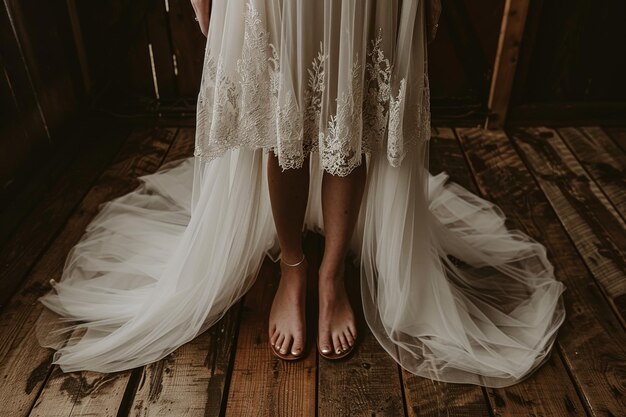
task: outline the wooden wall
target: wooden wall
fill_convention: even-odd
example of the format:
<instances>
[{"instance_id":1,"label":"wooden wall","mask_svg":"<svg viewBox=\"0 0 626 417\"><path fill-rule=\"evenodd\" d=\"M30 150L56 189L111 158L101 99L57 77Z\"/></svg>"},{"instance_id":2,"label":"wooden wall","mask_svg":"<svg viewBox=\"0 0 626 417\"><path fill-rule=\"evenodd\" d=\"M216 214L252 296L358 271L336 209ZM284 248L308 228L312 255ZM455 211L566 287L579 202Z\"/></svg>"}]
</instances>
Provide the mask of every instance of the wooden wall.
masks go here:
<instances>
[{"instance_id":1,"label":"wooden wall","mask_svg":"<svg viewBox=\"0 0 626 417\"><path fill-rule=\"evenodd\" d=\"M532 0L524 35L518 71L511 100L510 120L531 123L547 118L556 122L601 123L626 123L626 57L624 42L626 35L626 2L622 0Z\"/></svg>"},{"instance_id":2,"label":"wooden wall","mask_svg":"<svg viewBox=\"0 0 626 417\"><path fill-rule=\"evenodd\" d=\"M581 121L581 113L588 121L603 122L617 121L626 103L625 79L620 76L626 69L621 39L626 37L626 27L620 23L626 15L624 1L610 0L595 3L591 0L529 0L528 14L520 47L519 62L513 83L508 120L512 125L525 122L540 123L562 120L568 123ZM176 109L193 114L201 72L205 41L193 19L193 10L188 0L117 0L105 3L77 0L77 6L83 28L87 54L94 72L96 86L104 87L110 102L119 106L122 99L134 104L134 111L152 110L156 102L162 108L180 100L188 100ZM503 15L505 0L444 0L438 38L430 47L430 64L433 117L438 123L474 124L482 122L490 111L487 105Z\"/></svg>"},{"instance_id":3,"label":"wooden wall","mask_svg":"<svg viewBox=\"0 0 626 417\"><path fill-rule=\"evenodd\" d=\"M0 101L3 109L0 115L0 184L1 188L0 201L4 202L6 194L20 182L15 179L27 176L29 170L49 152L65 140L60 131L65 122L74 115L85 91L69 13L65 0L4 0L0 8Z\"/></svg>"},{"instance_id":4,"label":"wooden wall","mask_svg":"<svg viewBox=\"0 0 626 417\"><path fill-rule=\"evenodd\" d=\"M128 117L149 114L163 115L166 107L179 116L194 116L206 40L197 26L189 0L45 0L4 0L0 16L0 71L0 98L3 110L0 116L0 181L3 195L40 157L66 140L60 128L80 112L90 109ZM530 0L507 119L510 124L581 123L623 122L626 106L626 55L621 41L626 38L626 3L621 0L594 2L590 0ZM433 118L435 123L460 125L481 123L489 113L488 100L505 0L444 0L438 38L429 47Z\"/></svg>"},{"instance_id":5,"label":"wooden wall","mask_svg":"<svg viewBox=\"0 0 626 417\"><path fill-rule=\"evenodd\" d=\"M432 99L433 117L444 123L476 122L485 119L487 112L486 106L493 65L495 59L504 1L500 0L442 0L442 13L440 19L440 26L435 40L429 47L429 70Z\"/></svg>"},{"instance_id":6,"label":"wooden wall","mask_svg":"<svg viewBox=\"0 0 626 417\"><path fill-rule=\"evenodd\" d=\"M196 97L201 75L206 39L199 30L190 0L113 0L105 2L95 2L91 0L75 0L81 23L87 57L94 81L94 93L96 97L113 102L128 99L145 102L157 99L164 101Z\"/></svg>"}]
</instances>

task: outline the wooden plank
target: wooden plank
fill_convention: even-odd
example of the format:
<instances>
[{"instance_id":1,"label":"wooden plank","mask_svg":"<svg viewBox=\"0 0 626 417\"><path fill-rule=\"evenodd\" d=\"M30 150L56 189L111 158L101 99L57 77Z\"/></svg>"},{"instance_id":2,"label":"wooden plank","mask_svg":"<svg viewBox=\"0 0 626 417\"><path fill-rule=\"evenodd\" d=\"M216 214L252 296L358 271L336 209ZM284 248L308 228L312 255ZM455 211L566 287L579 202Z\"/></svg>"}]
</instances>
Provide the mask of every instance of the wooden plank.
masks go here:
<instances>
[{"instance_id":1,"label":"wooden plank","mask_svg":"<svg viewBox=\"0 0 626 417\"><path fill-rule=\"evenodd\" d=\"M0 311L19 287L32 266L54 238L72 212L89 190L94 181L110 161L128 135L129 129L125 127L114 127L110 121L106 127L99 126L95 120L84 127L77 127L78 132L69 132L73 137L68 141L68 147L62 145L59 152L51 152L48 159L42 162L39 173L31 176L29 184L25 186L19 196L13 198L11 202L6 202L2 213L3 221L0 226L1 236L9 238L0 250L0 264L4 266L0 271ZM27 216L27 220L21 221Z\"/></svg>"},{"instance_id":2,"label":"wooden plank","mask_svg":"<svg viewBox=\"0 0 626 417\"><path fill-rule=\"evenodd\" d=\"M479 416L489 416L489 403L486 396L486 390L479 386L471 384L464 384L444 383L415 375L402 368L402 376L407 413L409 417L427 416L458 415L478 417ZM434 174L444 171L449 175L451 180L473 192L477 192L472 176L468 172L468 168L453 130L449 128L433 128L430 143L430 172Z\"/></svg>"},{"instance_id":3,"label":"wooden plank","mask_svg":"<svg viewBox=\"0 0 626 417\"><path fill-rule=\"evenodd\" d=\"M36 337L35 323L44 309L43 305L37 301L38 297L49 291L49 279L60 277L68 251L78 242L90 220L97 214L100 204L131 190L138 185L137 177L155 171L161 163L176 133L176 129L165 129L157 128L135 132L131 135L113 164L103 173L71 217L48 251L39 260L28 276L21 290L10 301L0 318L0 379L12 383L3 385L0 391L0 403L4 404L4 412L9 415L18 417L28 415L41 388L47 379L51 364L52 354L50 350L41 348ZM107 380L107 384L96 386L107 391L113 381ZM94 377L85 385L79 385L84 388L98 378ZM89 402L89 408L94 407L95 402Z\"/></svg>"},{"instance_id":4,"label":"wooden plank","mask_svg":"<svg viewBox=\"0 0 626 417\"><path fill-rule=\"evenodd\" d=\"M565 364L556 350L544 365L529 378L513 386L500 389L487 388L492 411L497 416L521 416L542 415L556 417L586 416L585 408L576 391L575 385L568 374Z\"/></svg>"},{"instance_id":5,"label":"wooden plank","mask_svg":"<svg viewBox=\"0 0 626 417\"><path fill-rule=\"evenodd\" d=\"M2 48L2 62L6 69L6 76L13 91L17 106L25 121L25 125L28 134L32 142L43 139L47 142L50 138L46 121L40 105L23 50L18 36L17 29L14 22L9 14L9 10L5 3L4 7L0 7L0 45Z\"/></svg>"},{"instance_id":6,"label":"wooden plank","mask_svg":"<svg viewBox=\"0 0 626 417\"><path fill-rule=\"evenodd\" d=\"M42 391L31 413L31 417L46 417L51 415L68 416L74 415L79 416L93 414L105 416L117 416L122 405L125 393L134 388L131 382L132 370L110 374L105 374L93 372L83 372L63 373L56 365L52 374ZM192 150L189 146L194 133L193 129L186 129L177 133L173 144L162 163L166 163L177 159L182 155L188 156ZM169 360L165 359L152 365L153 373L151 381L158 382L158 376L169 369L162 366ZM151 383L149 393L151 401L156 394L155 386ZM187 403L179 402L184 407ZM167 408L172 409L171 404Z\"/></svg>"},{"instance_id":7,"label":"wooden plank","mask_svg":"<svg viewBox=\"0 0 626 417\"><path fill-rule=\"evenodd\" d=\"M617 145L621 148L622 152L626 152L626 128L622 127L608 127L603 129L614 141Z\"/></svg>"},{"instance_id":8,"label":"wooden plank","mask_svg":"<svg viewBox=\"0 0 626 417\"><path fill-rule=\"evenodd\" d=\"M112 373L79 372L63 373L60 368L55 366L51 375L36 402L29 416L34 417L64 417L94 415L105 417L116 417L118 409L128 381L131 371Z\"/></svg>"},{"instance_id":9,"label":"wooden plank","mask_svg":"<svg viewBox=\"0 0 626 417\"><path fill-rule=\"evenodd\" d=\"M362 305L359 269L347 261L345 279L349 299L354 311L360 340L351 356L335 363L320 357L318 361L318 417L345 416L400 416L405 414L402 393L402 384L400 376L399 366L378 342L365 322ZM323 240L319 251L323 254Z\"/></svg>"},{"instance_id":10,"label":"wooden plank","mask_svg":"<svg viewBox=\"0 0 626 417\"><path fill-rule=\"evenodd\" d=\"M80 21L93 92L101 102L119 104L120 98L125 98L129 94L134 94L154 97L152 74L148 49L146 18L151 0L117 0L112 2L101 2L79 1L75 4Z\"/></svg>"},{"instance_id":11,"label":"wooden plank","mask_svg":"<svg viewBox=\"0 0 626 417\"><path fill-rule=\"evenodd\" d=\"M165 6L167 0L153 0L151 4L147 17L147 31L153 72L158 86L157 93L157 99L169 99L178 97L178 88L177 79L174 69L174 53L171 43L168 13ZM189 22L189 27L195 23L193 20Z\"/></svg>"},{"instance_id":12,"label":"wooden plank","mask_svg":"<svg viewBox=\"0 0 626 417\"><path fill-rule=\"evenodd\" d=\"M585 127L577 128L572 127L557 129L559 135L575 155L587 172L596 182L620 214L622 219L626 219L626 155L600 127Z\"/></svg>"},{"instance_id":13,"label":"wooden plank","mask_svg":"<svg viewBox=\"0 0 626 417\"><path fill-rule=\"evenodd\" d=\"M0 182L4 195L14 181L14 176L18 166L27 160L29 152L35 149L44 149L50 142L50 134L27 64L14 24L8 12L8 9L4 3L0 10L0 49L3 53L0 57L0 75L2 79L2 135L0 141L3 150L0 156Z\"/></svg>"},{"instance_id":14,"label":"wooden plank","mask_svg":"<svg viewBox=\"0 0 626 417\"><path fill-rule=\"evenodd\" d=\"M507 113L507 126L515 127L549 125L553 127L559 126L586 125L597 125L608 124L616 126L623 125L626 112L626 102L606 101L597 100L592 102L571 101L528 103L517 104L509 109Z\"/></svg>"},{"instance_id":15,"label":"wooden plank","mask_svg":"<svg viewBox=\"0 0 626 417\"><path fill-rule=\"evenodd\" d=\"M537 43L540 38L539 33L543 9L544 0L529 1L526 21L525 24L523 42L520 46L520 50L515 75L515 80L512 87L510 102L510 109L507 113L507 126L514 115L515 105L520 103L522 97L529 87L529 72L533 61L535 48L540 47L543 43L539 44Z\"/></svg>"},{"instance_id":16,"label":"wooden plank","mask_svg":"<svg viewBox=\"0 0 626 417\"><path fill-rule=\"evenodd\" d=\"M464 1L453 1L445 4L441 11L442 15L440 26L444 26L447 33L450 37L456 55L459 61L459 65L466 77L470 88L479 94L483 106L489 91L489 77L493 56L493 50L489 51L485 49L478 32L485 29L480 24L488 24L490 20L477 22L470 18L468 7ZM496 8L500 5L492 1L491 4L479 8L481 13L473 18L484 18L489 14L484 11L495 6ZM496 34L491 33L492 37Z\"/></svg>"},{"instance_id":17,"label":"wooden plank","mask_svg":"<svg viewBox=\"0 0 626 417\"><path fill-rule=\"evenodd\" d=\"M461 384L445 383L417 376L403 369L402 375L406 401L407 417L438 416L446 415L480 417L489 416L489 406L481 387L470 384Z\"/></svg>"},{"instance_id":18,"label":"wooden plank","mask_svg":"<svg viewBox=\"0 0 626 417\"><path fill-rule=\"evenodd\" d=\"M557 354L551 356L548 362L528 379L512 386L501 389L483 388L469 384L448 384L432 381L425 378L419 378L403 370L405 381L405 394L409 416L446 414L479 416L488 415L490 409L496 416L542 414L554 416L569 415L568 413L577 410L581 412L583 408L577 397L575 388L569 377L561 358ZM438 172L442 169L451 174L450 180L465 187L470 191L480 196L480 192L475 186L461 150L452 130L444 128L433 134L431 143L437 167L430 172ZM475 155L473 160L476 165L483 166L489 162L480 159L481 155ZM509 223L516 223L517 218L514 214L508 219ZM507 213L511 213L507 206L503 207ZM560 397L565 401L553 401ZM518 224L514 224L519 229L524 229Z\"/></svg>"},{"instance_id":19,"label":"wooden plank","mask_svg":"<svg viewBox=\"0 0 626 417\"><path fill-rule=\"evenodd\" d=\"M591 415L620 415L625 408L623 397L615 394L626 370L626 335L602 294L553 211L546 197L537 187L535 180L542 178L542 174L533 170L534 177L522 161L504 132L471 128L456 130L465 152L471 169L482 195L500 206L509 218L524 226L524 231L547 247L549 258L555 267L556 277L567 286L564 298L566 309L565 321L559 330L554 354L560 355L576 387L586 411ZM562 385L558 401L565 406L570 414L582 414L574 394L563 379L559 379L554 383ZM529 379L541 377L539 373ZM525 400L526 405L533 405Z\"/></svg>"},{"instance_id":20,"label":"wooden plank","mask_svg":"<svg viewBox=\"0 0 626 417\"><path fill-rule=\"evenodd\" d=\"M504 126L514 79L525 23L529 5L529 0L506 0L504 10L497 52L493 72L488 102L490 113L486 122L485 128L496 128Z\"/></svg>"},{"instance_id":21,"label":"wooden plank","mask_svg":"<svg viewBox=\"0 0 626 417\"><path fill-rule=\"evenodd\" d=\"M49 1L34 7L27 2L15 0L6 0L4 4L10 16L12 25L19 43L20 52L27 67L28 75L36 93L38 103L45 116L46 124L51 130L51 140L60 141L66 139L53 133L79 111L84 91L80 82L80 73L73 36L65 2Z\"/></svg>"},{"instance_id":22,"label":"wooden plank","mask_svg":"<svg viewBox=\"0 0 626 417\"><path fill-rule=\"evenodd\" d=\"M83 89L88 95L91 91L91 76L89 70L85 48L80 22L76 7L76 0L66 0L66 4L67 12L72 31L73 38L78 62L80 66L80 72L83 85Z\"/></svg>"},{"instance_id":23,"label":"wooden plank","mask_svg":"<svg viewBox=\"0 0 626 417\"><path fill-rule=\"evenodd\" d=\"M626 79L622 76L626 71L626 54L613 52L622 49L622 40L626 38L626 26L621 24L626 14L626 3L622 1L590 2L583 0L568 1L568 7L563 7L559 2L544 0L532 0L529 18L537 17L537 41L531 51L527 50L528 21L523 40L523 55L530 57L527 80L516 95L516 103L553 103L564 112L569 112L569 104L607 104L611 103L626 105ZM623 126L626 112L622 111L613 122ZM579 119L593 120L581 112L581 118L570 118L570 122L580 126ZM538 3L542 5L539 15L535 11ZM516 85L519 80L516 73Z\"/></svg>"},{"instance_id":24,"label":"wooden plank","mask_svg":"<svg viewBox=\"0 0 626 417\"><path fill-rule=\"evenodd\" d=\"M20 168L25 165L25 162L33 158L29 155L32 150L24 120L21 119L20 110L5 66L0 56L0 108L3 110L0 113L0 148L2 151L0 154L0 202L9 200L16 192L18 188ZM0 235L0 242L3 240Z\"/></svg>"},{"instance_id":25,"label":"wooden plank","mask_svg":"<svg viewBox=\"0 0 626 417\"><path fill-rule=\"evenodd\" d=\"M222 319L208 330L163 359L142 369L139 386L130 408L130 416L137 417L160 416L166 415L179 416L219 416L225 396L230 369L232 365L240 312L242 305L241 301L233 306ZM173 147L168 154L166 162L193 156L195 128L185 128L180 130Z\"/></svg>"},{"instance_id":26,"label":"wooden plank","mask_svg":"<svg viewBox=\"0 0 626 417\"><path fill-rule=\"evenodd\" d=\"M255 283L244 297L235 360L231 377L227 406L224 415L241 417L248 416L315 416L316 366L317 355L312 338L314 334L311 328L312 319L307 321L308 326L307 335L311 348L305 358L294 362L287 362L275 357L270 349L268 335L268 318L273 298L279 282L279 266L266 257ZM306 236L304 249L309 261L308 286L314 282L317 271L317 264L310 234ZM311 318L311 300L307 297L307 317Z\"/></svg>"},{"instance_id":27,"label":"wooden plank","mask_svg":"<svg viewBox=\"0 0 626 417\"><path fill-rule=\"evenodd\" d=\"M128 88L136 94L146 96L153 99L159 98L157 97L158 86L155 75L152 69L152 60L150 54L150 50L147 30L145 22L142 22L141 28L139 29L132 43L129 47L129 75Z\"/></svg>"},{"instance_id":28,"label":"wooden plank","mask_svg":"<svg viewBox=\"0 0 626 417\"><path fill-rule=\"evenodd\" d=\"M223 401L225 397L230 368L234 357L234 343L236 338L238 321L242 303L237 302L222 319L208 330L163 359L143 368L138 391L134 397L130 415L134 417L161 416L167 415L178 416L219 416Z\"/></svg>"},{"instance_id":29,"label":"wooden plank","mask_svg":"<svg viewBox=\"0 0 626 417\"><path fill-rule=\"evenodd\" d=\"M626 326L626 224L599 187L589 176L555 130L545 128L527 128L511 130L511 137L536 177L538 182L581 255L622 324Z\"/></svg>"},{"instance_id":30,"label":"wooden plank","mask_svg":"<svg viewBox=\"0 0 626 417\"><path fill-rule=\"evenodd\" d=\"M455 134L451 128L443 127L433 127L431 130L431 141L429 144L429 170L431 174L435 175L444 170L450 176L450 180L455 182L473 192L478 193L473 177L468 175L467 164L465 157L461 150Z\"/></svg>"},{"instance_id":31,"label":"wooden plank","mask_svg":"<svg viewBox=\"0 0 626 417\"><path fill-rule=\"evenodd\" d=\"M179 88L179 94L183 97L197 97L203 68L204 54L207 40L200 30L197 24L193 26L195 14L190 1L170 1L168 17L171 30L171 35L173 52L176 59L176 75Z\"/></svg>"}]
</instances>

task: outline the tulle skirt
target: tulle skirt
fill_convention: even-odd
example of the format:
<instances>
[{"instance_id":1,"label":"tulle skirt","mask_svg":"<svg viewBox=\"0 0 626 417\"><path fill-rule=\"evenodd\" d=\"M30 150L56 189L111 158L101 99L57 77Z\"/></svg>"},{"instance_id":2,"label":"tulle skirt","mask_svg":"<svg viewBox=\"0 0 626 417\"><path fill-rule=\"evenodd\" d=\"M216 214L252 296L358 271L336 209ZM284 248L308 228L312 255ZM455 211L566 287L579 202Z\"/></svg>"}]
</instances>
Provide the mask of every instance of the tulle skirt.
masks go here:
<instances>
[{"instance_id":1,"label":"tulle skirt","mask_svg":"<svg viewBox=\"0 0 626 417\"><path fill-rule=\"evenodd\" d=\"M265 255L276 261L280 256L269 198L266 168L269 152L276 153L284 169L298 168L309 154L311 176L304 228L324 233L320 188L323 174L348 175L365 153L367 168L365 192L350 247L360 271L362 305L367 324L382 347L408 372L440 381L502 387L522 381L547 360L566 313L561 295L566 287L556 280L544 246L519 230L508 230L501 209L449 180L445 171L433 176L427 169L430 131L422 1L379 2L258 0L254 1L214 1L202 86L199 97L195 156L169 163L154 174L146 175L137 189L103 205L67 258L62 277L40 301L49 308L37 324L41 344L56 349L53 360L64 372L84 370L111 372L142 366L160 359L212 326L252 287ZM313 69L297 63L308 61L307 46L319 39L305 40L297 33L287 36L307 12L320 25L321 51ZM333 36L337 15L348 27ZM377 33L392 33L386 51ZM247 23L232 29L238 15ZM341 45L334 53L331 44ZM306 5L319 4L313 11Z\"/></svg>"}]
</instances>

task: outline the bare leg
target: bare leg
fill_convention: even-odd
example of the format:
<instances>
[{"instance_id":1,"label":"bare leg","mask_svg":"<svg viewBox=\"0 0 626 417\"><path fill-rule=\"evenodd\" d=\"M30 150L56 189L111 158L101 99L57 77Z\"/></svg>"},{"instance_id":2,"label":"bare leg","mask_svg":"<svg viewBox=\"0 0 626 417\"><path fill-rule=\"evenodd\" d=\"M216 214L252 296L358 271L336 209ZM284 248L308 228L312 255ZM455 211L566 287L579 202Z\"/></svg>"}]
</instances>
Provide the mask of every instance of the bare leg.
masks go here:
<instances>
[{"instance_id":1,"label":"bare leg","mask_svg":"<svg viewBox=\"0 0 626 417\"><path fill-rule=\"evenodd\" d=\"M318 325L319 345L323 353L340 352L352 346L357 335L354 315L345 288L343 277L345 258L358 216L366 179L366 158L362 156L361 165L355 168L348 176L342 177L331 175L325 172L322 183L322 202L325 236L325 249L319 272L319 321Z\"/></svg>"},{"instance_id":2,"label":"bare leg","mask_svg":"<svg viewBox=\"0 0 626 417\"><path fill-rule=\"evenodd\" d=\"M307 156L303 168L282 170L274 153L270 152L267 168L269 190L273 216L276 227L282 258L286 263L293 264L297 263L303 258L302 237L302 231L308 195L309 179L309 160ZM306 279L307 261L297 266L288 266L281 262L281 279L271 307L269 322L269 335L270 343L283 354L289 352L296 357L302 354L304 348Z\"/></svg>"}]
</instances>

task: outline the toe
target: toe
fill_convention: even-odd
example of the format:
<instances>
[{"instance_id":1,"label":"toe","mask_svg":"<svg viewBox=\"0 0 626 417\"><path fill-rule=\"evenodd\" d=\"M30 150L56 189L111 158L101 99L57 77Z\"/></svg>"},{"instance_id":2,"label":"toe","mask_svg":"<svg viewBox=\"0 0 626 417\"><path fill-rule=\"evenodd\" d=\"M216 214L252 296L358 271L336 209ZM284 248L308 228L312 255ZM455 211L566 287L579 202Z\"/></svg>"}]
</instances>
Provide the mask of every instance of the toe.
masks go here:
<instances>
[{"instance_id":1,"label":"toe","mask_svg":"<svg viewBox=\"0 0 626 417\"><path fill-rule=\"evenodd\" d=\"M346 338L344 333L340 333L338 336L342 349L343 352L349 348L349 345Z\"/></svg>"},{"instance_id":2,"label":"toe","mask_svg":"<svg viewBox=\"0 0 626 417\"><path fill-rule=\"evenodd\" d=\"M304 345L303 337L301 335L297 335L294 339L291 350L291 354L295 356L298 356L302 354Z\"/></svg>"},{"instance_id":3,"label":"toe","mask_svg":"<svg viewBox=\"0 0 626 417\"><path fill-rule=\"evenodd\" d=\"M336 354L340 354L342 351L342 347L338 332L333 335L333 340L334 350Z\"/></svg>"},{"instance_id":4,"label":"toe","mask_svg":"<svg viewBox=\"0 0 626 417\"><path fill-rule=\"evenodd\" d=\"M348 329L351 334L353 339L356 340L357 338L357 333L355 325L352 323L351 322L348 326Z\"/></svg>"},{"instance_id":5,"label":"toe","mask_svg":"<svg viewBox=\"0 0 626 417\"><path fill-rule=\"evenodd\" d=\"M353 346L354 342L354 339L352 335L348 329L347 328L344 332L344 336L349 346Z\"/></svg>"},{"instance_id":6,"label":"toe","mask_svg":"<svg viewBox=\"0 0 626 417\"><path fill-rule=\"evenodd\" d=\"M288 350L289 351L292 340L292 336L289 334L287 335L286 335L282 344L282 346L280 349L280 353L283 354L287 354Z\"/></svg>"},{"instance_id":7,"label":"toe","mask_svg":"<svg viewBox=\"0 0 626 417\"><path fill-rule=\"evenodd\" d=\"M322 353L327 354L331 353L333 350L333 345L330 336L328 332L324 332L320 335L319 346L320 348Z\"/></svg>"},{"instance_id":8,"label":"toe","mask_svg":"<svg viewBox=\"0 0 626 417\"><path fill-rule=\"evenodd\" d=\"M275 343L274 344L275 349L278 350L280 349L282 345L285 338L285 335L282 333L280 333Z\"/></svg>"},{"instance_id":9,"label":"toe","mask_svg":"<svg viewBox=\"0 0 626 417\"><path fill-rule=\"evenodd\" d=\"M270 344L275 345L280 334L275 328L271 333L270 331L270 336L269 341L270 339Z\"/></svg>"}]
</instances>

